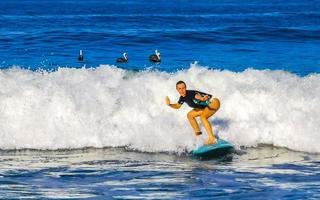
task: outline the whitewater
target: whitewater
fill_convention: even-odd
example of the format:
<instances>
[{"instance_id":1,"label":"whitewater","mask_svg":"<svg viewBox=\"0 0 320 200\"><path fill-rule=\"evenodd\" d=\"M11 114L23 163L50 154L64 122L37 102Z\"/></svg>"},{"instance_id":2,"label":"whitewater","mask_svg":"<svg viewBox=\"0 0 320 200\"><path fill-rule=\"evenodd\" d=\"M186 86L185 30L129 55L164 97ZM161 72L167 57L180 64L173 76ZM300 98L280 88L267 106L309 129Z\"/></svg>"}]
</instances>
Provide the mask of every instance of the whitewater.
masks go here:
<instances>
[{"instance_id":1,"label":"whitewater","mask_svg":"<svg viewBox=\"0 0 320 200\"><path fill-rule=\"evenodd\" d=\"M15 149L34 149L43 150L74 149L90 147L98 148L111 147L122 147L143 152L161 152L182 153L190 151L204 142L207 136L203 134L200 139L196 139L186 118L187 113L191 108L184 104L180 110L175 110L165 105L164 100L168 95L172 102L176 102L179 96L175 89L175 83L180 80L186 81L188 89L194 89L209 93L221 100L221 108L211 119L215 133L220 137L234 144L236 148L245 147L254 147L260 144L266 144L278 147L284 147L292 150L316 153L320 153L320 122L320 75L316 73L305 76L299 76L282 70L262 70L250 69L240 72L214 69L194 63L187 69L169 73L155 70L133 71L122 69L112 65L101 65L96 68L60 68L54 72L40 71L33 71L16 67L0 70L0 149L8 150Z\"/></svg>"}]
</instances>

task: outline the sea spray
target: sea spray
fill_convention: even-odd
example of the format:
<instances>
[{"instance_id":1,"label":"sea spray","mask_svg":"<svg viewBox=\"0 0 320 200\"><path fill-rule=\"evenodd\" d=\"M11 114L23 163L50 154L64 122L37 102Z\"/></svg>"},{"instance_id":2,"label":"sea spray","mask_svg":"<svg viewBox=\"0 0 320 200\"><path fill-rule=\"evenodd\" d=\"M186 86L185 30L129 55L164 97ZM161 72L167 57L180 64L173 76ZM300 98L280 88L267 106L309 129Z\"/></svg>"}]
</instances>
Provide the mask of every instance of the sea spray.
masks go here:
<instances>
[{"instance_id":1,"label":"sea spray","mask_svg":"<svg viewBox=\"0 0 320 200\"><path fill-rule=\"evenodd\" d=\"M138 72L127 71L110 65L102 65L93 69L80 69L62 68L53 72L37 72L15 68L0 71L0 149L20 149L24 148L39 149L62 149L92 147L124 147L147 152L179 152L190 151L199 144L187 120L186 115L191 108L184 104L180 110L175 110L165 105L164 100L165 96L169 96L172 102L176 102L179 97L175 89L175 83L180 80L185 80L188 89L194 89L209 93L221 100L221 109L210 119L213 124L214 131L222 138L229 141L237 146L255 146L259 144L268 144L300 151L315 152L320 152L319 142L320 118L320 77L318 73L302 77L284 71L260 70L248 69L242 72L212 70L197 64L192 64L189 69L170 73L149 70ZM203 141L208 137L204 133L199 140Z\"/></svg>"}]
</instances>

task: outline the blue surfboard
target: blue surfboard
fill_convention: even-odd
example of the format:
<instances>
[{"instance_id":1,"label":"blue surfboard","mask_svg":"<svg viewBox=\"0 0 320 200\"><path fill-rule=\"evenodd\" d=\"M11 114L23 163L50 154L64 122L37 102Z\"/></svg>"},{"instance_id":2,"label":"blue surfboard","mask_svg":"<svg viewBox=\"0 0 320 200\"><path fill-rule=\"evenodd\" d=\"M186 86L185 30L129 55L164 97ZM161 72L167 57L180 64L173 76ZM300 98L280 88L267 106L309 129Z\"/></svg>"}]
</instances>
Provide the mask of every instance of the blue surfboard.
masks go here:
<instances>
[{"instance_id":1,"label":"blue surfboard","mask_svg":"<svg viewBox=\"0 0 320 200\"><path fill-rule=\"evenodd\" d=\"M210 145L205 145L198 148L192 151L192 155L194 156L201 157L218 157L224 155L225 155L231 152L233 148L232 144L224 140L220 139L218 139L217 143Z\"/></svg>"}]
</instances>

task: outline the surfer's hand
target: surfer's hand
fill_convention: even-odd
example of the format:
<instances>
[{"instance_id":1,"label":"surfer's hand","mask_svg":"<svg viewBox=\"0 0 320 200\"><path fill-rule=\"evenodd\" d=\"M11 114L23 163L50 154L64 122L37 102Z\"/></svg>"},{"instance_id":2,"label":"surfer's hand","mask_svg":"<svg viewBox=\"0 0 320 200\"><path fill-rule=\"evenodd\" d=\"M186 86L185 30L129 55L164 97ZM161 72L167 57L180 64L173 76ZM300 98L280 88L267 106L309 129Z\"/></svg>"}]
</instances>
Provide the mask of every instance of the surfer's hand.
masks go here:
<instances>
[{"instance_id":1,"label":"surfer's hand","mask_svg":"<svg viewBox=\"0 0 320 200\"><path fill-rule=\"evenodd\" d=\"M168 96L166 96L165 101L166 105L170 106L168 105L170 105L170 100Z\"/></svg>"},{"instance_id":2,"label":"surfer's hand","mask_svg":"<svg viewBox=\"0 0 320 200\"><path fill-rule=\"evenodd\" d=\"M209 95L205 94L207 95L202 96L202 95L198 93L195 95L195 99L199 100L200 101L207 101L209 99Z\"/></svg>"},{"instance_id":3,"label":"surfer's hand","mask_svg":"<svg viewBox=\"0 0 320 200\"><path fill-rule=\"evenodd\" d=\"M210 98L208 97L210 96L206 95L202 97L202 101L206 101Z\"/></svg>"}]
</instances>

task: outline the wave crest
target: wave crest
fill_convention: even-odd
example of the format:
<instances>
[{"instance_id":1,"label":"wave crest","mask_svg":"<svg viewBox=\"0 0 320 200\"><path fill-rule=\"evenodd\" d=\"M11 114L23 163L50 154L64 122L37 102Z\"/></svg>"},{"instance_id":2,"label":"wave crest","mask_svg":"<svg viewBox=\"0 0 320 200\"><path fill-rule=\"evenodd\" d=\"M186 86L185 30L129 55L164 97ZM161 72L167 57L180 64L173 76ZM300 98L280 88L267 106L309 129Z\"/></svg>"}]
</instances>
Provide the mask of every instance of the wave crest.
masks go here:
<instances>
[{"instance_id":1,"label":"wave crest","mask_svg":"<svg viewBox=\"0 0 320 200\"><path fill-rule=\"evenodd\" d=\"M304 77L300 77L284 71L257 70L249 69L240 73L228 71L211 70L193 63L189 69L172 73L152 71L131 72L108 65L102 65L95 69L76 69L64 68L48 73L18 69L0 70L0 77L0 145L0 149L20 149L24 148L41 149L61 149L91 147L117 147L124 146L141 151L152 152L170 151L179 153L187 150L191 150L202 142L196 140L186 118L186 113L191 109L184 105L179 111L171 109L164 104L164 97L168 95L173 102L179 98L174 85L179 80L185 80L189 89L195 89L210 93L221 100L221 109L210 119L213 123L215 132L222 138L226 139L238 146L255 146L259 144L270 144L295 150L311 152L320 152L319 142L320 118L319 112L320 108L320 74L312 74ZM200 140L206 139L205 133Z\"/></svg>"}]
</instances>

